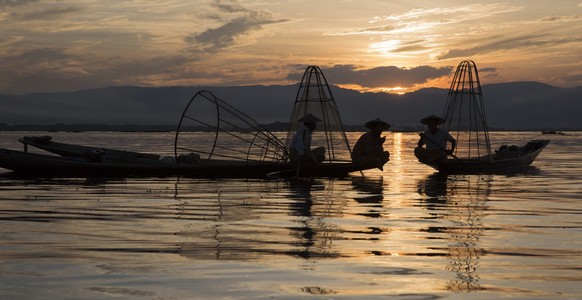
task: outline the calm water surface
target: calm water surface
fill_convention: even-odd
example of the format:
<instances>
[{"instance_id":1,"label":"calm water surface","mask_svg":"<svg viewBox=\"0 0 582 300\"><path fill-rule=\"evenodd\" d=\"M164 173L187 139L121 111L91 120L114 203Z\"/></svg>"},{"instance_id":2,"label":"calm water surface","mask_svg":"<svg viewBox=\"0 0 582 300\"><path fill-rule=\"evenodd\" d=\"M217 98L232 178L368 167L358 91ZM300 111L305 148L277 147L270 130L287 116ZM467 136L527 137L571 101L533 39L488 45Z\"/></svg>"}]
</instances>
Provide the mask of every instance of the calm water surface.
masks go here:
<instances>
[{"instance_id":1,"label":"calm water surface","mask_svg":"<svg viewBox=\"0 0 582 300\"><path fill-rule=\"evenodd\" d=\"M484 176L439 176L431 169L417 162L412 152L418 137L415 133L389 133L385 146L392 156L384 171L372 170L343 179L279 180L221 180L176 178L16 178L0 174L0 299L9 299L344 299L484 299L501 298L524 299L582 299L582 177L582 133L573 132L566 135L543 135L533 132L495 132L491 137L494 148L504 144L522 144L531 139L549 138L553 141L541 154L533 167L520 174ZM174 138L172 133L88 133L50 133L55 140L170 155ZM23 135L46 135L42 132L2 132L0 147L22 149L16 140ZM349 136L353 143L359 134Z\"/></svg>"}]
</instances>

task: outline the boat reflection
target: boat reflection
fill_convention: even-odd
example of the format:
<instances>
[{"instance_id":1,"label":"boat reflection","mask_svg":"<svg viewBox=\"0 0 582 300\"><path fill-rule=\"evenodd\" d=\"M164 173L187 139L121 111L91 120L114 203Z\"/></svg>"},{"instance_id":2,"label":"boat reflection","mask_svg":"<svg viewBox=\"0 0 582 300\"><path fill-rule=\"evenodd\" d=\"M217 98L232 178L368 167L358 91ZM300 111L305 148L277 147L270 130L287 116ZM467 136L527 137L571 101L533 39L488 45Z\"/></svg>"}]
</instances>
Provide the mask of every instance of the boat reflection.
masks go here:
<instances>
[{"instance_id":1,"label":"boat reflection","mask_svg":"<svg viewBox=\"0 0 582 300\"><path fill-rule=\"evenodd\" d=\"M425 199L426 204L426 208L430 210L434 209L438 209L442 205L446 205L447 201L447 176L439 173L435 173L430 175L424 180L419 181L417 185L417 190L419 194L429 197Z\"/></svg>"},{"instance_id":2,"label":"boat reflection","mask_svg":"<svg viewBox=\"0 0 582 300\"><path fill-rule=\"evenodd\" d=\"M440 228L428 228L427 231L444 233L448 234L448 242L447 249L449 261L445 269L455 273L455 278L450 280L446 284L446 289L455 292L473 292L482 290L479 280L478 268L480 259L485 253L484 249L480 247L480 240L485 230L483 221L487 208L487 201L490 191L491 177L471 176L450 176L432 175L418 182L418 190L420 195L425 196L426 208L433 217L449 221L451 225Z\"/></svg>"},{"instance_id":3,"label":"boat reflection","mask_svg":"<svg viewBox=\"0 0 582 300\"><path fill-rule=\"evenodd\" d=\"M326 218L333 218L341 216L341 211L346 201L334 194L332 178L327 181L315 179L295 179L287 181L263 181L247 182L246 187L242 185L229 186L223 182L218 184L209 182L203 185L189 188L182 184L178 193L180 216L192 221L189 225L177 234L188 241L181 244L177 252L181 255L193 259L208 259L212 256L216 259L245 260L261 260L270 256L287 255L305 260L304 268L311 269L315 260L340 257L340 253L331 246L340 229L330 223L326 222ZM196 190L195 193L185 192L189 189Z\"/></svg>"},{"instance_id":4,"label":"boat reflection","mask_svg":"<svg viewBox=\"0 0 582 300\"><path fill-rule=\"evenodd\" d=\"M352 185L355 191L362 193L364 195L358 195L353 199L358 203L364 205L368 208L368 212L359 214L368 217L374 218L378 218L382 217L382 202L384 199L383 193L384 187L383 177L374 178L370 177L353 177L352 180Z\"/></svg>"},{"instance_id":5,"label":"boat reflection","mask_svg":"<svg viewBox=\"0 0 582 300\"><path fill-rule=\"evenodd\" d=\"M290 234L296 241L291 242L292 249L288 250L286 254L304 259L308 261L312 261L318 259L335 258L340 256L339 252L332 249L332 242L338 229L325 221L325 217L336 216L333 201L326 189L333 185L333 179L328 179L329 182L325 183L319 179L305 179L297 178L289 181L289 199L292 201L289 206L289 215L299 217L293 221L300 225L288 228ZM306 269L313 269L313 265L306 263L301 266Z\"/></svg>"}]
</instances>

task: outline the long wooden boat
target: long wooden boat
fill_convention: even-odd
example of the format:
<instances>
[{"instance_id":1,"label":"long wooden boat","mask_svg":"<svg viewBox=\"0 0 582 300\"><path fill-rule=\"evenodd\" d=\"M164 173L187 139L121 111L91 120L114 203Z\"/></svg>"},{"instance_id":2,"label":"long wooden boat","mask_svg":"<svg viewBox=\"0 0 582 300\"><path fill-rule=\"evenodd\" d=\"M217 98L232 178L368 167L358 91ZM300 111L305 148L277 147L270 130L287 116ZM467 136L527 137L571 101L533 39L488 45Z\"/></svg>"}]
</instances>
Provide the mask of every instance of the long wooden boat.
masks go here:
<instances>
[{"instance_id":1,"label":"long wooden boat","mask_svg":"<svg viewBox=\"0 0 582 300\"><path fill-rule=\"evenodd\" d=\"M87 146L81 145L62 143L53 141L51 136L26 136L19 139L26 149L31 146L65 157L69 157L80 158L88 160L95 160L122 163L149 163L159 161L162 156L155 154L145 153L112 149L108 148Z\"/></svg>"},{"instance_id":2,"label":"long wooden boat","mask_svg":"<svg viewBox=\"0 0 582 300\"><path fill-rule=\"evenodd\" d=\"M522 147L514 149L509 149L499 150L490 156L485 156L472 159L456 158L451 157L443 160L427 161L419 161L425 164L432 167L441 173L446 174L505 174L518 172L531 165L543 149L549 144L550 140L532 140Z\"/></svg>"},{"instance_id":3,"label":"long wooden boat","mask_svg":"<svg viewBox=\"0 0 582 300\"><path fill-rule=\"evenodd\" d=\"M195 162L178 164L161 160L153 160L137 162L121 162L101 161L78 157L66 157L47 154L43 154L0 148L0 168L4 168L19 174L37 176L65 177L78 176L82 177L93 176L153 176L157 177L170 176L181 176L195 178L255 178L278 177L291 177L297 175L295 168L291 163L241 161L234 160L200 159ZM303 177L345 177L351 172L358 171L369 167L350 163L329 163L325 162L317 166L302 169L299 175Z\"/></svg>"},{"instance_id":4,"label":"long wooden boat","mask_svg":"<svg viewBox=\"0 0 582 300\"><path fill-rule=\"evenodd\" d=\"M265 177L267 173L283 170L291 165L269 162L261 162L263 163L228 160L209 160L201 159L195 163L185 164L179 164L157 160L138 162L115 162L99 161L74 157L66 157L46 154L42 154L6 149L0 149L0 167L11 170L16 173L21 174L62 177L79 176L167 176L180 175L190 177L237 177L242 178Z\"/></svg>"},{"instance_id":5,"label":"long wooden boat","mask_svg":"<svg viewBox=\"0 0 582 300\"><path fill-rule=\"evenodd\" d=\"M543 133L541 134L547 134L560 135L564 135L566 134L560 131L550 130L546 130L541 132Z\"/></svg>"}]
</instances>

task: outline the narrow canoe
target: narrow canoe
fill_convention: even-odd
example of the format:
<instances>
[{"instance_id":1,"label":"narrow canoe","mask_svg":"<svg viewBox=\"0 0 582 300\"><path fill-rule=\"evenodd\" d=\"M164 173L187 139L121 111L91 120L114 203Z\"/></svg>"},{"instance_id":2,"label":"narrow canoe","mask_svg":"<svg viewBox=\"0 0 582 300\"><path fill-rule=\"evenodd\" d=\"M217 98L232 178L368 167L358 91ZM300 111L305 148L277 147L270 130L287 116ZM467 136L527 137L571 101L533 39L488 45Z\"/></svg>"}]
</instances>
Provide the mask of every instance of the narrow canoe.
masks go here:
<instances>
[{"instance_id":1,"label":"narrow canoe","mask_svg":"<svg viewBox=\"0 0 582 300\"><path fill-rule=\"evenodd\" d=\"M429 162L419 161L430 166L444 174L488 174L509 173L516 172L531 165L543 149L549 144L550 140L532 140L522 147L520 147L514 151L498 151L492 155L491 159L488 157L481 157L476 159L450 158L443 160L438 160Z\"/></svg>"}]
</instances>

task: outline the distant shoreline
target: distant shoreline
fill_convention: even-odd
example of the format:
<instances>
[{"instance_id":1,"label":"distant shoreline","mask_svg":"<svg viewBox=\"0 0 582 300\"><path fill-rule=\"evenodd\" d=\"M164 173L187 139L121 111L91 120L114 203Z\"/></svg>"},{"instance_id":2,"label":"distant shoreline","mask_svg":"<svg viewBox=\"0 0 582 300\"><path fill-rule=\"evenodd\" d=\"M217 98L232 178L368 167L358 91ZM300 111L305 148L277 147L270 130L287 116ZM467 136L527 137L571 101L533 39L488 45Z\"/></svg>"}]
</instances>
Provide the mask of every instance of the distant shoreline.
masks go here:
<instances>
[{"instance_id":1,"label":"distant shoreline","mask_svg":"<svg viewBox=\"0 0 582 300\"><path fill-rule=\"evenodd\" d=\"M59 123L55 124L21 124L13 125L0 123L0 131L31 131L54 132L88 132L92 131L125 132L174 132L178 129L176 125L144 125L128 124L122 125L100 124L63 124ZM556 132L556 133L572 131L582 131L582 129L568 128L490 128L489 131L518 131L541 132ZM285 122L276 122L269 124L263 124L264 128L273 132L286 132L289 124ZM420 125L418 126L395 126L389 131L394 132L416 132L424 130L424 126ZM346 125L344 129L348 132L364 132L368 130L362 125ZM185 129L187 131L212 131L204 127L193 127Z\"/></svg>"}]
</instances>

